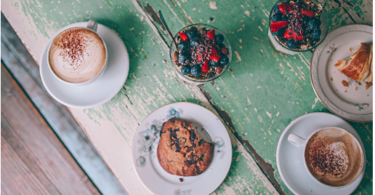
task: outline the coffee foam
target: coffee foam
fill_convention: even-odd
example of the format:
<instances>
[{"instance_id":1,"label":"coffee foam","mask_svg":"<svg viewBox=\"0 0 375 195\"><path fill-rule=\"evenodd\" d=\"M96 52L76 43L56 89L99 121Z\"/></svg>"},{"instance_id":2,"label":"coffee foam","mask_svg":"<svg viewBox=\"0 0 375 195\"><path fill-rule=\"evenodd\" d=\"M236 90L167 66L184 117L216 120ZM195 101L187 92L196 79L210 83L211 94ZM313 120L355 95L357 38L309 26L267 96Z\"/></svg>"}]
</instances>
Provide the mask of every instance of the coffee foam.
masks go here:
<instances>
[{"instance_id":1,"label":"coffee foam","mask_svg":"<svg viewBox=\"0 0 375 195\"><path fill-rule=\"evenodd\" d=\"M64 31L57 36L55 38L52 43L49 54L49 61L52 71L60 78L65 81L72 83L81 83L90 80L99 74L105 64L106 58L106 51L104 43L98 35L89 29L77 27L79 28L72 28Z\"/></svg>"},{"instance_id":2,"label":"coffee foam","mask_svg":"<svg viewBox=\"0 0 375 195\"><path fill-rule=\"evenodd\" d=\"M328 128L320 131L311 137L306 147L305 155L307 166L316 179L325 184L332 186L343 186L352 182L358 175L362 169L363 163L363 154L355 138L349 133L340 129L334 128Z\"/></svg>"}]
</instances>

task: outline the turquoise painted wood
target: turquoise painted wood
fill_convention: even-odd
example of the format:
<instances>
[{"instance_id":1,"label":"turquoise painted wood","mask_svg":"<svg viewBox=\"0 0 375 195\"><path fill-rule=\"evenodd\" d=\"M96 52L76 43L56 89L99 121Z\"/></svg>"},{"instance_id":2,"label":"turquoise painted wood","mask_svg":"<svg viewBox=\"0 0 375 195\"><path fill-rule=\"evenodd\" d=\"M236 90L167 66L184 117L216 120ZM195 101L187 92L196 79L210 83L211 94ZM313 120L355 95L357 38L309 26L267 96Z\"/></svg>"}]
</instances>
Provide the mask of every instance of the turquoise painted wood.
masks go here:
<instances>
[{"instance_id":1,"label":"turquoise painted wood","mask_svg":"<svg viewBox=\"0 0 375 195\"><path fill-rule=\"evenodd\" d=\"M276 52L272 47L267 36L269 11L276 1L270 0L240 1L229 1L157 0L149 2L144 0L123 2L119 0L71 1L43 1L12 0L5 3L3 12L29 48L32 54L38 58L43 47L38 42L45 43L59 28L75 22L86 21L92 18L116 31L126 44L131 61L129 77L120 93L109 102L100 107L84 110L70 109L85 129L87 133L104 158L130 194L141 193L136 188L139 183L135 184L123 175L117 165L131 166L131 162L124 157L122 164L111 156L120 155L118 149L103 142L105 134L100 132L100 128L114 129L123 139L123 152L130 150L133 136L139 123L153 110L170 102L186 101L200 104L212 110L220 116L231 133L233 144L233 161L231 169L223 184L214 192L218 194L254 194L258 193L269 194L291 194L279 176L275 160L277 142L285 127L294 119L304 114L318 111L329 112L318 100L310 84L309 72L311 53L307 52L294 56L290 56ZM190 23L208 23L222 30L231 42L233 53L233 60L227 73L214 82L197 87L189 85L179 80L168 57L168 48L162 37L167 37L158 31L159 24L155 20L155 11L162 10L170 28L174 33ZM372 25L372 2L368 0L337 0L329 2L330 29L346 24L359 23ZM354 194L371 194L373 189L372 182L372 123L351 123L360 135L365 145L367 158L365 178ZM134 172L130 171L126 174L134 176ZM21 24L29 27L22 29ZM111 153L110 149L117 150Z\"/></svg>"}]
</instances>

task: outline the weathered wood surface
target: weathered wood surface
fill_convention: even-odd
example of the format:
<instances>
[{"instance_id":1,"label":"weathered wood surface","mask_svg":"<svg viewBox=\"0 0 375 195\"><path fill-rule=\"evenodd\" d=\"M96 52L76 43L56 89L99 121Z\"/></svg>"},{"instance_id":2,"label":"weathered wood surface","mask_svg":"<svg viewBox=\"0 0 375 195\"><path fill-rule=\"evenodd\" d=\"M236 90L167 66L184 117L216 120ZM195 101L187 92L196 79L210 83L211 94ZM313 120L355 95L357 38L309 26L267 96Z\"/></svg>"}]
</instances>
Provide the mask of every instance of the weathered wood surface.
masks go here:
<instances>
[{"instance_id":1,"label":"weathered wood surface","mask_svg":"<svg viewBox=\"0 0 375 195\"><path fill-rule=\"evenodd\" d=\"M38 195L43 194L100 194L98 191L58 139L54 133L26 96L2 64L1 69L1 161L1 189L3 194L34 194Z\"/></svg>"},{"instance_id":2,"label":"weathered wood surface","mask_svg":"<svg viewBox=\"0 0 375 195\"><path fill-rule=\"evenodd\" d=\"M1 60L24 91L27 96L49 125L72 155L79 165L92 181L101 193L106 194L126 194L126 192L103 160L71 114L68 108L54 100L44 88L39 73L39 67L24 46L3 15L1 16L1 40Z\"/></svg>"},{"instance_id":3,"label":"weathered wood surface","mask_svg":"<svg viewBox=\"0 0 375 195\"><path fill-rule=\"evenodd\" d=\"M131 61L130 73L124 88L109 102L96 108L83 110L70 109L103 157L128 191L135 194L147 193L135 176L131 160L131 146L133 136L140 122L153 110L168 103L180 101L187 101L203 105L221 117L231 133L234 146L233 162L229 175L220 187L216 190L216 194L277 193L291 194L278 174L275 157L277 142L284 128L294 119L306 113L319 111L328 112L316 97L310 83L309 68L311 53L307 52L294 56L289 56L275 52L270 44L267 36L269 11L275 1L268 0L244 1L224 1L160 0L151 2L134 0L129 2L113 1L38 1L11 0L3 3L3 11L31 52L34 57L39 58L42 50L49 37L60 28L73 22L86 21L91 18L117 31L127 47ZM153 10L162 10L173 32L176 32L189 23L210 23L225 32L231 43L234 56L229 71L216 81L199 87L187 85L180 80L174 72L168 56L168 49L153 23ZM372 2L368 0L359 1L334 0L328 4L331 29L345 24L360 23L372 25ZM372 194L372 123L351 123L360 135L366 147L367 163L366 174L356 194Z\"/></svg>"}]
</instances>

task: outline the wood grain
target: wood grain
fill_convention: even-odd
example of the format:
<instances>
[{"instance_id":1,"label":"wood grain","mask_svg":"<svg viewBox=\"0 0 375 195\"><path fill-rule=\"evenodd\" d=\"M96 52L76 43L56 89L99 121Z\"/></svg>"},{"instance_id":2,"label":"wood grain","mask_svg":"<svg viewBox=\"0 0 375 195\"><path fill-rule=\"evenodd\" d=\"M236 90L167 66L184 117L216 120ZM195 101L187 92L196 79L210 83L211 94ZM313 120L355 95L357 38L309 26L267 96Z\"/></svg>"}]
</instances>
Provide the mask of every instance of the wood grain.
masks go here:
<instances>
[{"instance_id":1,"label":"wood grain","mask_svg":"<svg viewBox=\"0 0 375 195\"><path fill-rule=\"evenodd\" d=\"M75 120L66 106L62 105L53 99L44 88L39 73L39 68L35 61L28 52L3 15L1 20L2 31L1 35L2 41L1 47L2 61L20 85L40 113L69 151L83 170L93 182L102 194L126 194L126 192L98 153L95 148L89 140L84 132Z\"/></svg>"},{"instance_id":2,"label":"wood grain","mask_svg":"<svg viewBox=\"0 0 375 195\"><path fill-rule=\"evenodd\" d=\"M1 160L2 190L4 194L100 194L67 151L41 116L2 64L1 69L1 115L1 138Z\"/></svg>"}]
</instances>

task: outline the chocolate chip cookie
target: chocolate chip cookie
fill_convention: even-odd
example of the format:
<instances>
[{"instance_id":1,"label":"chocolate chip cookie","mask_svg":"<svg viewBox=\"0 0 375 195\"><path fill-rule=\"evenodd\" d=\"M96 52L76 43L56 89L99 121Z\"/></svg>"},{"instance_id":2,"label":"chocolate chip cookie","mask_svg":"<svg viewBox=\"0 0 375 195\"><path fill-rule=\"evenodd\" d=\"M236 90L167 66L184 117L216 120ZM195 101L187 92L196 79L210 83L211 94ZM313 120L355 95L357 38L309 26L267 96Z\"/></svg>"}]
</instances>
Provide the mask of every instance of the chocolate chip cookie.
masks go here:
<instances>
[{"instance_id":1,"label":"chocolate chip cookie","mask_svg":"<svg viewBox=\"0 0 375 195\"><path fill-rule=\"evenodd\" d=\"M172 118L163 124L161 132L160 139L157 150L157 154L158 160L163 169L167 172L173 175L184 176L193 176L198 175L202 173L207 169L211 162L213 157L213 153L214 145L206 142L197 134L197 130L193 127L192 123L178 119Z\"/></svg>"}]
</instances>

